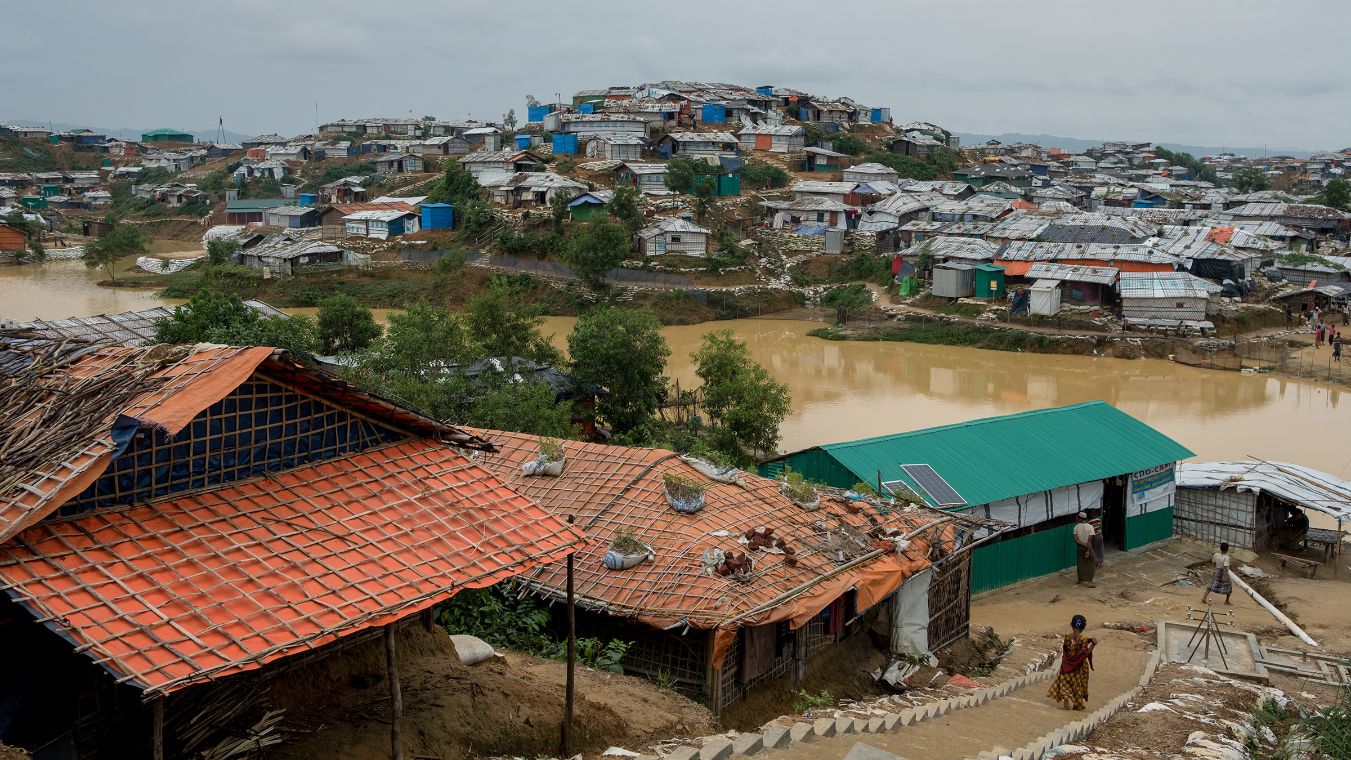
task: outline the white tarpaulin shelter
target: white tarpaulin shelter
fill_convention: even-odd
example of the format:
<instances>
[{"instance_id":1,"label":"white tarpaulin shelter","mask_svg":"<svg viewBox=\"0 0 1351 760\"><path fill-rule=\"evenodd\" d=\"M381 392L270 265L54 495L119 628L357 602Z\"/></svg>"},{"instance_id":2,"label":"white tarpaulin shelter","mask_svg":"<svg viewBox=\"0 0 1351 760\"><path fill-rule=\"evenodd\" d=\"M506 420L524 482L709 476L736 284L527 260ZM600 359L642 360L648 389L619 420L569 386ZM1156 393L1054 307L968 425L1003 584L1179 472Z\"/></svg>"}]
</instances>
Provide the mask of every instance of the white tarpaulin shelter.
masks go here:
<instances>
[{"instance_id":1,"label":"white tarpaulin shelter","mask_svg":"<svg viewBox=\"0 0 1351 760\"><path fill-rule=\"evenodd\" d=\"M1278 503L1286 503L1327 515L1341 524L1351 520L1351 482L1313 469L1287 463L1245 460L1179 464L1178 468L1175 528L1177 533L1215 542L1226 541L1235 546L1258 550L1265 548L1274 534Z\"/></svg>"},{"instance_id":2,"label":"white tarpaulin shelter","mask_svg":"<svg viewBox=\"0 0 1351 760\"><path fill-rule=\"evenodd\" d=\"M1058 314L1061 304L1061 292L1060 281L1049 279L1037 279L1030 288L1030 311L1031 315L1050 316Z\"/></svg>"}]
</instances>

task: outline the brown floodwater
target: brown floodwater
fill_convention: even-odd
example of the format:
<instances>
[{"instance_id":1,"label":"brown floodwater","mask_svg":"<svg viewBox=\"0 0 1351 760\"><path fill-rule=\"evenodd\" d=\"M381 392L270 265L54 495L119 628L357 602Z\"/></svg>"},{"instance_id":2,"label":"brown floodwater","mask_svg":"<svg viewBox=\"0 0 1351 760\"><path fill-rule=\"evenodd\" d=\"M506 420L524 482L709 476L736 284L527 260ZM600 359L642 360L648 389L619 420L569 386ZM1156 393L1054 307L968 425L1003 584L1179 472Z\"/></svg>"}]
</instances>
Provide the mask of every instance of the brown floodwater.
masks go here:
<instances>
[{"instance_id":1,"label":"brown floodwater","mask_svg":"<svg viewBox=\"0 0 1351 760\"><path fill-rule=\"evenodd\" d=\"M103 269L88 269L82 261L76 260L0 266L0 320L29 321L35 319L57 319L147 309L162 305L171 305L181 302L161 299L150 289L97 287L97 282L108 278ZM116 271L120 277L135 263L134 257L119 261Z\"/></svg>"},{"instance_id":2,"label":"brown floodwater","mask_svg":"<svg viewBox=\"0 0 1351 760\"><path fill-rule=\"evenodd\" d=\"M697 383L688 357L706 331L727 328L749 344L754 357L791 390L794 411L782 427L782 448L788 450L1044 407L1103 399L1163 431L1205 459L1236 458L1250 455L1296 462L1342 476L1351 475L1351 450L1342 444L1342 431L1351 426L1351 401L1337 388L1313 381L1197 369L1159 360L1131 360L1002 352L943 346L874 342L829 342L805 335L817 322L754 319L665 328L672 354L667 376L687 387ZM147 290L99 288L96 283L103 275L76 261L0 267L0 319L60 318L145 308L168 303ZM548 317L545 329L563 349L574 318Z\"/></svg>"},{"instance_id":3,"label":"brown floodwater","mask_svg":"<svg viewBox=\"0 0 1351 760\"><path fill-rule=\"evenodd\" d=\"M805 335L819 323L765 319L754 319L665 328L672 355L668 375L686 385L697 383L688 359L706 331L728 328L749 345L754 358L790 388L794 410L781 429L784 450L959 422L981 417L1102 399L1159 429L1206 459L1239 458L1250 455L1299 463L1345 477L1351 470L1351 451L1341 442L1344 428L1351 423L1351 395L1325 384L1270 375L1253 375L1197 369L1161 360L1131 360L991 351L958 347L878 342L831 342ZM573 319L549 318L547 329L565 337Z\"/></svg>"}]
</instances>

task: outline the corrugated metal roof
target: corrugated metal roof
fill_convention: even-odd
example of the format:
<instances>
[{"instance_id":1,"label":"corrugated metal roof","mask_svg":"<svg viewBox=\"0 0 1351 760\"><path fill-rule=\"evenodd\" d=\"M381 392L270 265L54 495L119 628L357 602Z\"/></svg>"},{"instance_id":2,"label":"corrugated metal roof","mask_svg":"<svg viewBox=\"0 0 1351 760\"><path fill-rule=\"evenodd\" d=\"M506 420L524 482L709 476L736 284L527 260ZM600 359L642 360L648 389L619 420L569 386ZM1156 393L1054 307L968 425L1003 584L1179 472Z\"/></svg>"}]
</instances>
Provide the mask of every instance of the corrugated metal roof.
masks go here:
<instances>
[{"instance_id":1,"label":"corrugated metal roof","mask_svg":"<svg viewBox=\"0 0 1351 760\"><path fill-rule=\"evenodd\" d=\"M1220 490L1233 489L1240 492L1269 493L1287 501L1330 515L1339 520L1351 520L1351 482L1306 467L1278 462L1254 461L1220 461L1182 464L1178 469L1178 486L1186 488L1216 488Z\"/></svg>"},{"instance_id":2,"label":"corrugated metal roof","mask_svg":"<svg viewBox=\"0 0 1351 760\"><path fill-rule=\"evenodd\" d=\"M1101 267L1081 265L1067 265L1055 263L1035 263L1028 268L1025 277L1049 280L1107 284L1111 284L1115 282L1119 273L1118 269L1110 267Z\"/></svg>"},{"instance_id":3,"label":"corrugated metal roof","mask_svg":"<svg viewBox=\"0 0 1351 760\"><path fill-rule=\"evenodd\" d=\"M1136 273L1122 273L1118 287L1122 298L1208 298L1209 294L1222 292L1221 286L1184 272L1138 272Z\"/></svg>"},{"instance_id":4,"label":"corrugated metal roof","mask_svg":"<svg viewBox=\"0 0 1351 760\"><path fill-rule=\"evenodd\" d=\"M928 464L966 499L966 505L982 505L1009 498L1135 472L1193 456L1193 452L1144 423L1100 400L1068 406L1044 409L819 447L865 482L876 482L880 470L883 481L902 480L923 494L899 465L918 463Z\"/></svg>"}]
</instances>

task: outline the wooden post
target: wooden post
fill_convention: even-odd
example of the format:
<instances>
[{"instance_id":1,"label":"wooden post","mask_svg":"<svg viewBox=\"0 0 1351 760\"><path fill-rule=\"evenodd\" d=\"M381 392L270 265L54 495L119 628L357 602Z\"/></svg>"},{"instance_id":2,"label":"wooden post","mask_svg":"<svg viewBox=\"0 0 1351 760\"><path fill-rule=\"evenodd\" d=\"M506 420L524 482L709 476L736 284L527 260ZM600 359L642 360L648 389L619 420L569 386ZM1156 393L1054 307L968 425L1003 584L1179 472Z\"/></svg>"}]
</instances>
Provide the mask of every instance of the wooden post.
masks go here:
<instances>
[{"instance_id":1,"label":"wooden post","mask_svg":"<svg viewBox=\"0 0 1351 760\"><path fill-rule=\"evenodd\" d=\"M400 687L397 669L396 650L394 635L394 624L390 623L384 627L384 637L386 654L387 676L391 700L391 760L401 760L401 726L402 704Z\"/></svg>"},{"instance_id":2,"label":"wooden post","mask_svg":"<svg viewBox=\"0 0 1351 760\"><path fill-rule=\"evenodd\" d=\"M804 624L795 631L793 663L793 684L800 684L805 680L806 674L808 635L808 625Z\"/></svg>"},{"instance_id":3,"label":"wooden post","mask_svg":"<svg viewBox=\"0 0 1351 760\"><path fill-rule=\"evenodd\" d=\"M165 756L163 737L164 711L164 697L161 696L155 699L153 710L153 740L152 751L154 760L164 760Z\"/></svg>"},{"instance_id":4,"label":"wooden post","mask_svg":"<svg viewBox=\"0 0 1351 760\"><path fill-rule=\"evenodd\" d=\"M572 757L572 726L574 715L576 643L574 579L574 563L575 551L567 554L566 565L566 621L567 633L565 697L564 713L561 734L561 750L564 757ZM574 524L574 516L568 514L567 521L569 525Z\"/></svg>"},{"instance_id":5,"label":"wooden post","mask_svg":"<svg viewBox=\"0 0 1351 760\"><path fill-rule=\"evenodd\" d=\"M722 669L715 668L714 655L718 630L715 628L708 631L706 648L705 687L708 698L708 705L715 716L720 715L723 705L722 701L723 697L721 689L721 679Z\"/></svg>"}]
</instances>

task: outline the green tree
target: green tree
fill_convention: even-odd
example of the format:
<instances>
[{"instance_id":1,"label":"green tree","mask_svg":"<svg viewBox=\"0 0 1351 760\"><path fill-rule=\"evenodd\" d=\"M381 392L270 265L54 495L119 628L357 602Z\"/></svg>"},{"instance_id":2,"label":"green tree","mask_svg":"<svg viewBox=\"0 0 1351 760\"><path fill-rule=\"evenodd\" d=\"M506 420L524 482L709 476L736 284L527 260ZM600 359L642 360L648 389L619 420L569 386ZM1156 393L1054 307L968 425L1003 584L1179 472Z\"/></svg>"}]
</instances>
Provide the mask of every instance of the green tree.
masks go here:
<instances>
[{"instance_id":1,"label":"green tree","mask_svg":"<svg viewBox=\"0 0 1351 760\"><path fill-rule=\"evenodd\" d=\"M609 395L599 400L598 409L601 416L618 433L629 431L649 421L661 403L666 390L665 365L671 351L660 331L661 325L651 312L608 307L603 307L581 316L568 337L569 353L572 359L572 376L579 382L596 384L607 389Z\"/></svg>"},{"instance_id":2,"label":"green tree","mask_svg":"<svg viewBox=\"0 0 1351 760\"><path fill-rule=\"evenodd\" d=\"M638 204L638 193L636 188L631 185L622 185L615 189L613 198L608 205L609 214L618 220L631 236L636 235L643 225L643 216Z\"/></svg>"},{"instance_id":3,"label":"green tree","mask_svg":"<svg viewBox=\"0 0 1351 760\"><path fill-rule=\"evenodd\" d=\"M148 252L150 240L138 226L114 220L112 227L105 236L86 246L83 260L88 268L103 268L112 281L116 282L115 265L118 260L129 255L142 255Z\"/></svg>"},{"instance_id":4,"label":"green tree","mask_svg":"<svg viewBox=\"0 0 1351 760\"><path fill-rule=\"evenodd\" d=\"M696 174L693 162L687 159L678 158L667 161L665 183L669 189L681 193L688 193L692 190Z\"/></svg>"},{"instance_id":5,"label":"green tree","mask_svg":"<svg viewBox=\"0 0 1351 760\"><path fill-rule=\"evenodd\" d=\"M431 305L425 300L419 300L402 313L390 313L387 334L379 349L371 357L379 370L392 370L423 376L440 367L477 358L458 316L445 309Z\"/></svg>"},{"instance_id":6,"label":"green tree","mask_svg":"<svg viewBox=\"0 0 1351 760\"><path fill-rule=\"evenodd\" d=\"M696 197L696 215L701 221L705 219L710 211L712 199L716 193L716 181L710 176L701 176L694 183L693 193Z\"/></svg>"},{"instance_id":7,"label":"green tree","mask_svg":"<svg viewBox=\"0 0 1351 760\"><path fill-rule=\"evenodd\" d=\"M1246 167L1234 171L1232 177L1232 185L1241 193L1248 193L1270 189L1270 184L1266 175L1259 167Z\"/></svg>"},{"instance_id":8,"label":"green tree","mask_svg":"<svg viewBox=\"0 0 1351 760\"><path fill-rule=\"evenodd\" d=\"M240 245L238 241L225 239L215 239L208 242L207 249L207 255L208 265L217 266L235 262L235 256L240 252Z\"/></svg>"},{"instance_id":9,"label":"green tree","mask_svg":"<svg viewBox=\"0 0 1351 760\"><path fill-rule=\"evenodd\" d=\"M427 202L438 203L447 203L455 207L457 211L461 211L463 206L472 200L478 200L480 196L480 188L473 175L464 168L457 159L450 158L446 161L442 176L433 186L429 192Z\"/></svg>"},{"instance_id":10,"label":"green tree","mask_svg":"<svg viewBox=\"0 0 1351 760\"><path fill-rule=\"evenodd\" d=\"M698 375L702 381L702 406L708 417L711 431L709 444L743 466L753 464L757 454L775 451L779 441L779 427L792 408L787 386L774 380L765 368L753 360L746 344L736 339L730 329L706 333L698 351L691 354Z\"/></svg>"},{"instance_id":11,"label":"green tree","mask_svg":"<svg viewBox=\"0 0 1351 760\"><path fill-rule=\"evenodd\" d=\"M550 202L551 213L554 232L562 234L563 226L570 212L569 203L575 196L573 191L567 188L556 191Z\"/></svg>"},{"instance_id":12,"label":"green tree","mask_svg":"<svg viewBox=\"0 0 1351 760\"><path fill-rule=\"evenodd\" d=\"M846 134L841 134L833 139L833 149L838 152L852 156L856 156L864 153L869 150L869 145L862 140L852 135Z\"/></svg>"},{"instance_id":13,"label":"green tree","mask_svg":"<svg viewBox=\"0 0 1351 760\"><path fill-rule=\"evenodd\" d=\"M570 437L577 434L572 422L573 406L570 400L558 400L553 389L548 383L537 381L513 382L500 378L491 378L476 389L463 423L469 425L497 430L528 433L557 438Z\"/></svg>"},{"instance_id":14,"label":"green tree","mask_svg":"<svg viewBox=\"0 0 1351 760\"><path fill-rule=\"evenodd\" d=\"M753 187L766 188L778 188L785 187L792 177L783 169L772 164L753 160L747 162L740 171L743 182Z\"/></svg>"},{"instance_id":15,"label":"green tree","mask_svg":"<svg viewBox=\"0 0 1351 760\"><path fill-rule=\"evenodd\" d=\"M524 289L515 285L508 278L497 276L490 280L489 287L471 300L464 318L470 338L479 357L508 356L522 357L544 365L553 366L561 363L562 356L540 332L543 321L542 308L523 303Z\"/></svg>"},{"instance_id":16,"label":"green tree","mask_svg":"<svg viewBox=\"0 0 1351 760\"><path fill-rule=\"evenodd\" d=\"M1327 182L1322 192L1314 199L1317 203L1341 210L1347 210L1351 205L1351 181L1340 179L1332 179Z\"/></svg>"},{"instance_id":17,"label":"green tree","mask_svg":"<svg viewBox=\"0 0 1351 760\"><path fill-rule=\"evenodd\" d=\"M321 350L327 354L352 353L362 350L381 336L382 331L370 310L357 304L351 297L344 294L335 294L320 301L317 317L317 331Z\"/></svg>"},{"instance_id":18,"label":"green tree","mask_svg":"<svg viewBox=\"0 0 1351 760\"><path fill-rule=\"evenodd\" d=\"M626 229L605 218L590 220L570 238L563 251L563 260L587 287L598 292L606 289L606 276L610 270L620 265L632 249L631 238Z\"/></svg>"},{"instance_id":19,"label":"green tree","mask_svg":"<svg viewBox=\"0 0 1351 760\"><path fill-rule=\"evenodd\" d=\"M155 342L179 344L212 343L241 346L270 346L285 349L302 361L312 361L317 342L314 321L305 316L263 317L249 307L237 296L204 289L191 297L187 304L175 308L172 315L161 320L156 325Z\"/></svg>"},{"instance_id":20,"label":"green tree","mask_svg":"<svg viewBox=\"0 0 1351 760\"><path fill-rule=\"evenodd\" d=\"M834 288L824 294L821 298L821 305L826 308L835 309L844 308L848 314L856 313L872 304L872 296L867 286L861 283L853 284Z\"/></svg>"}]
</instances>

